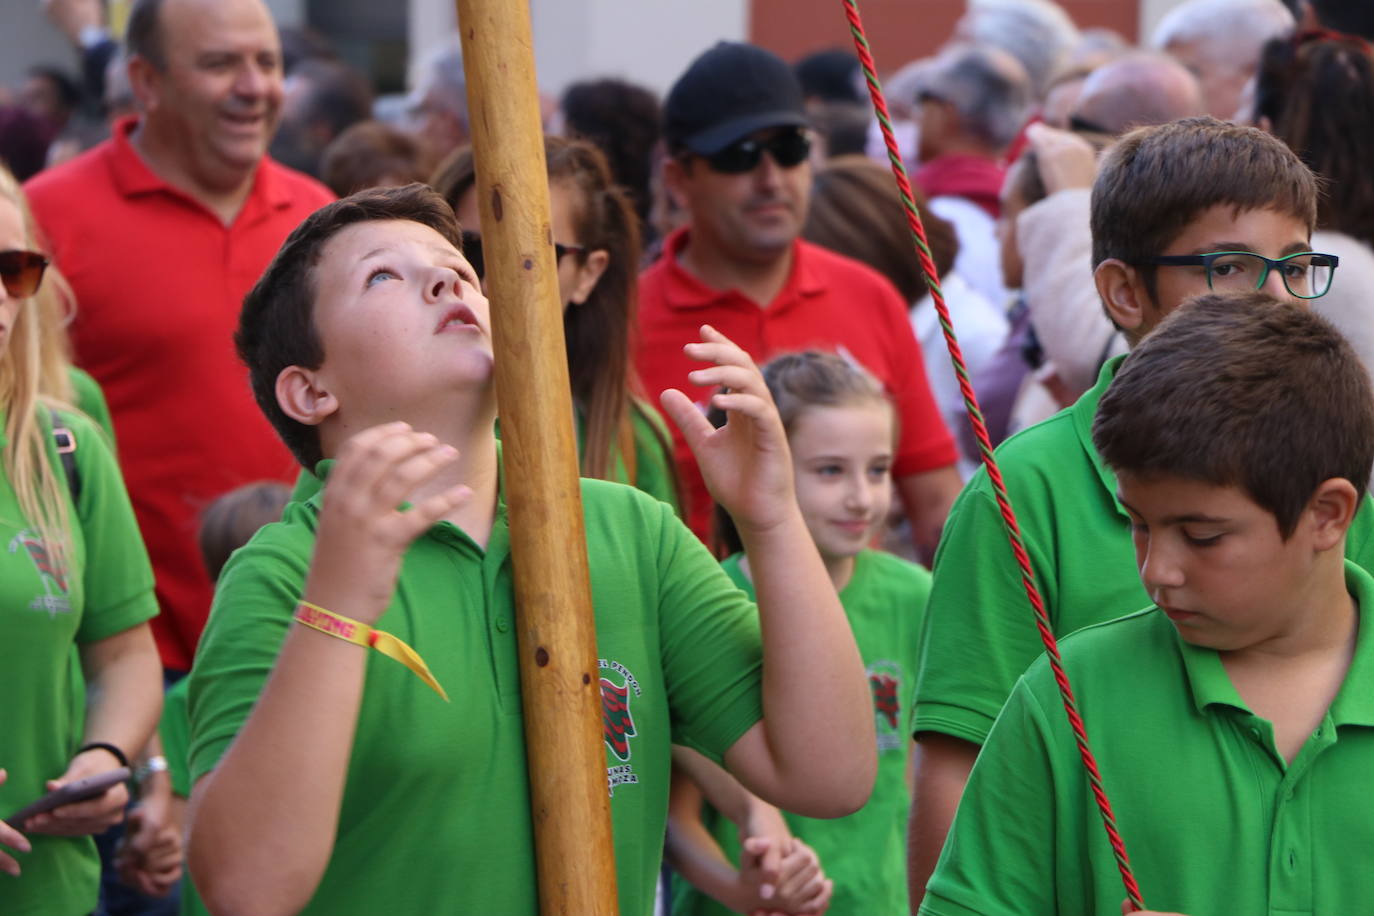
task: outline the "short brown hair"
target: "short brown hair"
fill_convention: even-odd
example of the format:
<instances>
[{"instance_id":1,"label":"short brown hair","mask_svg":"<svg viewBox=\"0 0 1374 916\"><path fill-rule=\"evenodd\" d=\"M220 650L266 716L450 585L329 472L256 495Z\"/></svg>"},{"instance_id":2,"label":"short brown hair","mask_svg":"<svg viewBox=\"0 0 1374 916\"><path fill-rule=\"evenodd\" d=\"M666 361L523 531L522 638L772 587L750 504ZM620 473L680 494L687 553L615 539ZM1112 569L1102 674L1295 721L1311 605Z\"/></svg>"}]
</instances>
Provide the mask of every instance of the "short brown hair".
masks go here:
<instances>
[{"instance_id":1,"label":"short brown hair","mask_svg":"<svg viewBox=\"0 0 1374 916\"><path fill-rule=\"evenodd\" d=\"M917 259L903 203L894 180L887 167L858 154L833 158L815 176L811 205L802 236L809 241L865 263L889 279L909 305L925 297L927 290L924 275ZM943 278L953 266L960 245L952 225L932 212L919 190L913 189L937 271Z\"/></svg>"},{"instance_id":2,"label":"short brown hair","mask_svg":"<svg viewBox=\"0 0 1374 916\"><path fill-rule=\"evenodd\" d=\"M401 185L423 180L420 145L413 137L379 121L362 121L346 128L325 148L321 161L321 180L340 198L382 184Z\"/></svg>"},{"instance_id":3,"label":"short brown hair","mask_svg":"<svg viewBox=\"0 0 1374 916\"><path fill-rule=\"evenodd\" d=\"M1154 273L1148 262L1163 252L1204 210L1223 204L1240 211L1269 209L1295 217L1312 231L1316 223L1317 189L1315 176L1283 142L1256 128L1231 124L1209 117L1194 117L1128 132L1103 158L1091 195L1092 267L1112 258L1143 269L1148 291L1155 296Z\"/></svg>"},{"instance_id":4,"label":"short brown hair","mask_svg":"<svg viewBox=\"0 0 1374 916\"><path fill-rule=\"evenodd\" d=\"M1282 538L1288 538L1316 488L1326 479L1347 478L1360 494L1368 488L1374 457L1374 402L1368 373L1346 339L1327 321L1297 303L1280 302L1258 291L1235 295L1208 294L1189 301L1170 314L1127 358L1100 403L1093 426L1093 441L1106 463L1116 471L1138 475L1179 477L1221 486L1237 486L1276 518Z\"/></svg>"},{"instance_id":5,"label":"short brown hair","mask_svg":"<svg viewBox=\"0 0 1374 916\"><path fill-rule=\"evenodd\" d=\"M261 481L242 486L219 497L203 512L198 537L199 545L207 573L212 581L216 581L231 554L249 541L260 528L281 518L282 512L290 499L291 489L278 481Z\"/></svg>"},{"instance_id":6,"label":"short brown hair","mask_svg":"<svg viewBox=\"0 0 1374 916\"><path fill-rule=\"evenodd\" d=\"M313 319L317 291L313 272L329 240L345 227L361 222L403 220L428 225L461 251L461 232L452 210L441 196L423 184L417 183L398 188L370 189L326 205L307 217L288 237L260 279L244 299L235 341L239 356L248 368L255 400L300 464L312 469L323 457L317 428L294 420L281 409L276 396L276 379L290 365L313 369L321 366L326 356Z\"/></svg>"}]
</instances>

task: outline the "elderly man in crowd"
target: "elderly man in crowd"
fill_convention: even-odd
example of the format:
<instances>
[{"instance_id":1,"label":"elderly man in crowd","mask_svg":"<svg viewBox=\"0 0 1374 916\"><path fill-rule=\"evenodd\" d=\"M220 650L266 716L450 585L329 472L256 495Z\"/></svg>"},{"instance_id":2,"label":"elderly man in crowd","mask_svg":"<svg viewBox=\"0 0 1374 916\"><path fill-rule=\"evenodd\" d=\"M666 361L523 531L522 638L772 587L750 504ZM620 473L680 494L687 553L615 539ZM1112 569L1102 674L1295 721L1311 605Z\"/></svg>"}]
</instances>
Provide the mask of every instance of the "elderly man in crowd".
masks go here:
<instances>
[{"instance_id":1,"label":"elderly man in crowd","mask_svg":"<svg viewBox=\"0 0 1374 916\"><path fill-rule=\"evenodd\" d=\"M128 487L155 570L161 613L152 624L166 669L188 671L210 605L211 587L195 546L198 515L215 497L255 479L292 479L294 464L253 402L231 343L241 301L292 227L332 196L322 186L264 156L278 121L283 96L278 32L262 0L137 0L127 28L130 80L143 114L115 124L112 138L73 161L38 175L26 188L37 219L75 293L78 306L71 329L76 361L99 380L109 401Z\"/></svg>"},{"instance_id":2,"label":"elderly man in crowd","mask_svg":"<svg viewBox=\"0 0 1374 916\"><path fill-rule=\"evenodd\" d=\"M1263 46L1269 40L1289 33L1294 27L1294 17L1279 0L1187 0L1174 8L1160 21L1151 38L1151 46L1173 56L1196 76L1201 86L1208 113L1222 119L1233 119L1240 113L1245 88L1255 73Z\"/></svg>"},{"instance_id":3,"label":"elderly man in crowd","mask_svg":"<svg viewBox=\"0 0 1374 916\"><path fill-rule=\"evenodd\" d=\"M955 225L960 250L955 267L993 304L1004 305L1007 295L999 276L999 249L995 222L1000 212L999 196L1005 174L1002 160L1029 113L1032 98L1028 76L1016 58L993 47L957 45L946 50L923 70L918 86L918 167L914 179L929 199L931 210Z\"/></svg>"}]
</instances>

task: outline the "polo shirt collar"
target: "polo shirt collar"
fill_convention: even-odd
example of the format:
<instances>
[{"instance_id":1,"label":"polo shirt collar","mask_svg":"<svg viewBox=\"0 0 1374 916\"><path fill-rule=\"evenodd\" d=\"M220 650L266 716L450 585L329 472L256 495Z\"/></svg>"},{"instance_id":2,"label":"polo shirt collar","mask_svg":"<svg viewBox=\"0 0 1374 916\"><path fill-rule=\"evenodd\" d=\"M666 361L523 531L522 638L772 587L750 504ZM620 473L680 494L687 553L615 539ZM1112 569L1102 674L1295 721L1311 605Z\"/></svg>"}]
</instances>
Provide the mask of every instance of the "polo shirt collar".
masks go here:
<instances>
[{"instance_id":1,"label":"polo shirt collar","mask_svg":"<svg viewBox=\"0 0 1374 916\"><path fill-rule=\"evenodd\" d=\"M1345 560L1345 578L1347 589L1356 601L1359 621L1354 654L1348 671L1330 708L1331 721L1337 726L1346 724L1374 726L1374 626L1365 626L1362 609L1374 608L1374 578L1349 560ZM1195 706L1200 713L1214 705L1234 707L1247 713L1251 712L1233 685L1216 651L1187 643L1174 631Z\"/></svg>"},{"instance_id":2,"label":"polo shirt collar","mask_svg":"<svg viewBox=\"0 0 1374 916\"><path fill-rule=\"evenodd\" d=\"M677 229L665 239L662 254L666 272L666 300L669 307L675 309L695 309L706 308L732 299L744 300L743 296L733 289L722 290L711 286L684 267L679 257L689 242L690 225ZM798 239L792 243L792 263L787 282L772 303L752 303L768 307L791 301L801 296L821 295L825 290L823 281L807 256L808 244Z\"/></svg>"},{"instance_id":3,"label":"polo shirt collar","mask_svg":"<svg viewBox=\"0 0 1374 916\"><path fill-rule=\"evenodd\" d=\"M115 184L125 197L163 191L180 196L202 206L184 191L168 183L153 171L133 146L131 137L139 122L138 116L129 116L116 122L112 130L110 164ZM291 206L292 196L289 188L274 168L269 167L269 160L264 156L254 174L254 184L248 198L240 212L240 216L248 210L249 202L257 201L273 210Z\"/></svg>"},{"instance_id":4,"label":"polo shirt collar","mask_svg":"<svg viewBox=\"0 0 1374 916\"><path fill-rule=\"evenodd\" d=\"M1117 482L1111 470L1106 466L1096 448L1092 438L1092 426L1100 401L1126 357L1122 354L1107 360L1100 371L1097 382L1069 408L1074 428L1083 449L1097 473L1098 477L1122 517L1130 517L1117 499Z\"/></svg>"},{"instance_id":5,"label":"polo shirt collar","mask_svg":"<svg viewBox=\"0 0 1374 916\"><path fill-rule=\"evenodd\" d=\"M495 440L498 476L497 502L492 529L485 553L507 553L509 548L509 536L506 501L504 491L504 466L501 440ZM315 465L314 474L321 482L321 487L306 500L306 504L312 507L317 516L321 508L324 491L324 486L336 460L327 458L320 461ZM467 540L467 535L448 522L440 522L428 529L431 536L439 531L451 529Z\"/></svg>"}]
</instances>

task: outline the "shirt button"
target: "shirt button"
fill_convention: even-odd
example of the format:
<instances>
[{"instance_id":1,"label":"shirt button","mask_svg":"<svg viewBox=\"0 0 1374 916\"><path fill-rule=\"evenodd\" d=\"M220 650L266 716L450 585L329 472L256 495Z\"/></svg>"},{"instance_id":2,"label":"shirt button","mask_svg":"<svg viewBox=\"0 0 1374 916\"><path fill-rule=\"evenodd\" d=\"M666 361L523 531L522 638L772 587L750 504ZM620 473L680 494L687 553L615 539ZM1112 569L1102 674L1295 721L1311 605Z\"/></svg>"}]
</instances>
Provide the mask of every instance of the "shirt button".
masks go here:
<instances>
[{"instance_id":1,"label":"shirt button","mask_svg":"<svg viewBox=\"0 0 1374 916\"><path fill-rule=\"evenodd\" d=\"M1252 726L1248 729L1253 739L1259 740L1261 736L1260 728Z\"/></svg>"},{"instance_id":2,"label":"shirt button","mask_svg":"<svg viewBox=\"0 0 1374 916\"><path fill-rule=\"evenodd\" d=\"M508 632L510 625L508 620L503 617L498 617L495 623L496 628L499 632L504 633Z\"/></svg>"}]
</instances>

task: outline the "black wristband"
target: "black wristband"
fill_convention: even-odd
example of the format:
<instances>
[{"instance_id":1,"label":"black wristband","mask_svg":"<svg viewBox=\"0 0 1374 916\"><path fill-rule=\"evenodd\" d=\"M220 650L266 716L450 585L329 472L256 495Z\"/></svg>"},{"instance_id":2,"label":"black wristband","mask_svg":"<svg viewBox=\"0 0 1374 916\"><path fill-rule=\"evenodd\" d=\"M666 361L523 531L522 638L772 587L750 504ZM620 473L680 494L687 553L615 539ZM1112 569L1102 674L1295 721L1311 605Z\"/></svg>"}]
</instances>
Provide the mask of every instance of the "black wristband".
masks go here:
<instances>
[{"instance_id":1,"label":"black wristband","mask_svg":"<svg viewBox=\"0 0 1374 916\"><path fill-rule=\"evenodd\" d=\"M111 743L103 742L93 742L80 747L73 756L77 756L88 751L95 750L105 750L115 757L119 760L120 765L127 768L130 764L127 755L119 748Z\"/></svg>"}]
</instances>

